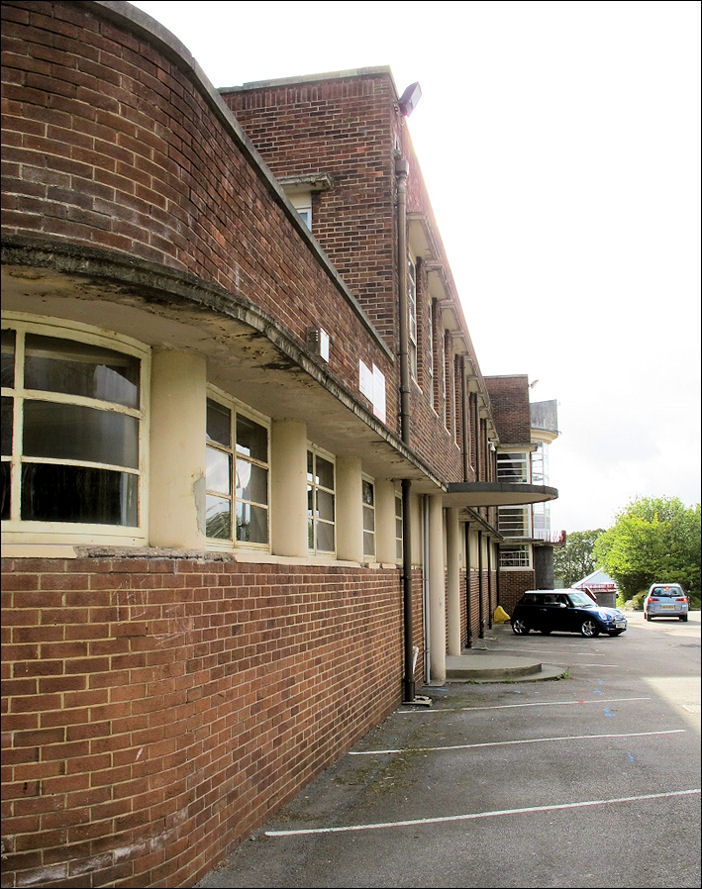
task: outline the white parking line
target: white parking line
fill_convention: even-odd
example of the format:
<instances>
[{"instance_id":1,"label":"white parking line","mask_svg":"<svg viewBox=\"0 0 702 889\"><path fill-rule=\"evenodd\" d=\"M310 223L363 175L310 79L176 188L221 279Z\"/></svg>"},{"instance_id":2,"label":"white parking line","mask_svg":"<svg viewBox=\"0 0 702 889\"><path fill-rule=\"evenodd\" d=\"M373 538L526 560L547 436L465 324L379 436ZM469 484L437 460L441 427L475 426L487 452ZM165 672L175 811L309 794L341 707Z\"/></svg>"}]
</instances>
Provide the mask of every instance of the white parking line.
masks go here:
<instances>
[{"instance_id":1,"label":"white parking line","mask_svg":"<svg viewBox=\"0 0 702 889\"><path fill-rule=\"evenodd\" d=\"M398 710L398 714L436 714L452 712L468 712L486 710L496 710L526 707L553 706L565 706L639 701L651 700L650 696L608 699L604 698L589 700L555 701L528 702L502 705L474 706L455 708L448 708L413 710Z\"/></svg>"},{"instance_id":2,"label":"white parking line","mask_svg":"<svg viewBox=\"0 0 702 889\"><path fill-rule=\"evenodd\" d=\"M700 788L609 799L589 800L577 802L482 812L478 813L369 824L346 825L347 826L265 831L265 835L271 837L279 837L385 829L403 827L413 827L425 825L483 819L494 817L525 814L618 804L699 794Z\"/></svg>"},{"instance_id":3,"label":"white parking line","mask_svg":"<svg viewBox=\"0 0 702 889\"><path fill-rule=\"evenodd\" d=\"M431 747L408 747L404 748L354 751L349 751L347 755L352 756L361 756L391 754L398 754L404 752L435 752L474 749L480 748L563 741L594 740L663 735L668 735L678 733L685 733L686 729L667 730L627 733L614 733L590 735L561 736L476 743L472 744L454 745Z\"/></svg>"}]
</instances>

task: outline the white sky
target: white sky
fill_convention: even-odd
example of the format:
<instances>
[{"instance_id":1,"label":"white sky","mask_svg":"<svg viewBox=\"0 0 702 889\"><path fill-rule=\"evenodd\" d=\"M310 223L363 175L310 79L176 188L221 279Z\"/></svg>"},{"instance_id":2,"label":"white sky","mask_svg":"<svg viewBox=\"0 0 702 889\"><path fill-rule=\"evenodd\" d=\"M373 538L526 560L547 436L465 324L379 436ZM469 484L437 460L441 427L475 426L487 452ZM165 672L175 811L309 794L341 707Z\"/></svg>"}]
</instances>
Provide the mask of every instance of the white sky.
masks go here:
<instances>
[{"instance_id":1,"label":"white sky","mask_svg":"<svg viewBox=\"0 0 702 889\"><path fill-rule=\"evenodd\" d=\"M419 80L423 95L408 123L483 374L527 373L534 385L532 401L558 399L560 436L551 447L551 483L561 495L551 506L552 529L581 530L611 526L615 514L637 496L676 496L689 506L700 499L700 2L678 2L344 2L181 2L135 2L185 44L216 88L252 81L372 66L390 65L398 91Z\"/></svg>"}]
</instances>

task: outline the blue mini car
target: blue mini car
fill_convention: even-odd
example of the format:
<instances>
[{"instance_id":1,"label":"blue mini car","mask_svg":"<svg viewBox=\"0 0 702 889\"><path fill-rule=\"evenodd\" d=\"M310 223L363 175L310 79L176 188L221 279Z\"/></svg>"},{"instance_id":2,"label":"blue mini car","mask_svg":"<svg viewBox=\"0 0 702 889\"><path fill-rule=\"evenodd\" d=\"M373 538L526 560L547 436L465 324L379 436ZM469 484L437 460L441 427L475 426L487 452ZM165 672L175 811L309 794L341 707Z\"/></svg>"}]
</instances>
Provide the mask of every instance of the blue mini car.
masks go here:
<instances>
[{"instance_id":1,"label":"blue mini car","mask_svg":"<svg viewBox=\"0 0 702 889\"><path fill-rule=\"evenodd\" d=\"M516 606L511 618L513 632L518 635L526 634L533 630L548 634L554 631L567 632L577 632L586 637L596 637L602 632L616 637L627 629L627 621L623 612L616 608L604 607L600 606L586 593L576 589L558 589L554 590L527 590Z\"/></svg>"}]
</instances>

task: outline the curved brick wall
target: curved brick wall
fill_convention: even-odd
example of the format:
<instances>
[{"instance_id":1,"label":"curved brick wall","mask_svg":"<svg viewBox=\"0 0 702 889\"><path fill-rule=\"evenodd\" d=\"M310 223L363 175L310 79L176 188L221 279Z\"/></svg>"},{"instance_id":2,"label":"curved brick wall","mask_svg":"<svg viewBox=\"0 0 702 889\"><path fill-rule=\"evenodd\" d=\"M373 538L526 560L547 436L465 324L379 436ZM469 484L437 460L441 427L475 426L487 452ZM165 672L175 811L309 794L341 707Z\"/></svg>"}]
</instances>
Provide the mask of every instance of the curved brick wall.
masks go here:
<instances>
[{"instance_id":1,"label":"curved brick wall","mask_svg":"<svg viewBox=\"0 0 702 889\"><path fill-rule=\"evenodd\" d=\"M311 566L242 565L226 560L121 558L3 560L3 886L190 886L215 866L235 841L240 840L397 705L401 681L402 595L397 572ZM421 581L415 583L417 613L421 615Z\"/></svg>"},{"instance_id":2,"label":"curved brick wall","mask_svg":"<svg viewBox=\"0 0 702 889\"><path fill-rule=\"evenodd\" d=\"M250 160L248 143L217 95L194 75L189 63L136 24L147 20L133 9L134 23L95 4L3 2L3 234L33 235L48 242L59 239L119 253L189 273L245 298L274 316L304 345L308 328L325 321L334 334L330 371L353 391L358 391L358 359L378 365L390 383L395 365L325 270L297 221L273 195L271 181ZM396 427L394 399L388 399L388 426Z\"/></svg>"}]
</instances>

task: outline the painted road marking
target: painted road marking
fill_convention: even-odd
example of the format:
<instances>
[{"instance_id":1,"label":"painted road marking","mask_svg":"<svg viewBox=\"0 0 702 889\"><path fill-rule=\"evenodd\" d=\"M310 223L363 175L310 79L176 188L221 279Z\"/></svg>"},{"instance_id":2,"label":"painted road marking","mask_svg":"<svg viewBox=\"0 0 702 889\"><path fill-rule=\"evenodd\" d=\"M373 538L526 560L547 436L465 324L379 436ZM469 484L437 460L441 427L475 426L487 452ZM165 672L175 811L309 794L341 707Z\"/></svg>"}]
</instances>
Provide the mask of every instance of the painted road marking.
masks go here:
<instances>
[{"instance_id":1,"label":"painted road marking","mask_svg":"<svg viewBox=\"0 0 702 889\"><path fill-rule=\"evenodd\" d=\"M368 824L349 825L345 826L265 831L265 835L271 837L281 837L385 829L403 827L408 827L483 819L495 817L526 814L610 805L683 796L687 795L700 794L700 788L609 799L589 800L569 803L490 811L477 813Z\"/></svg>"},{"instance_id":2,"label":"painted road marking","mask_svg":"<svg viewBox=\"0 0 702 889\"><path fill-rule=\"evenodd\" d=\"M549 706L563 706L610 703L642 701L651 700L651 697L631 697L625 698L590 700L558 701L544 701L503 705L496 705L469 707L413 710L399 710L398 713L402 714L413 713L432 714L454 712L468 712L484 710L495 710L526 707Z\"/></svg>"},{"instance_id":3,"label":"painted road marking","mask_svg":"<svg viewBox=\"0 0 702 889\"><path fill-rule=\"evenodd\" d=\"M679 733L685 733L685 729L666 730L629 733L615 733L588 735L561 736L476 743L472 744L452 745L433 747L409 747L393 749L389 749L354 751L349 751L347 755L352 756L361 756L391 754L399 754L405 752L437 752L453 750L462 750L492 747L563 741L612 739L662 735L667 735Z\"/></svg>"}]
</instances>

